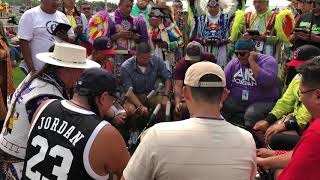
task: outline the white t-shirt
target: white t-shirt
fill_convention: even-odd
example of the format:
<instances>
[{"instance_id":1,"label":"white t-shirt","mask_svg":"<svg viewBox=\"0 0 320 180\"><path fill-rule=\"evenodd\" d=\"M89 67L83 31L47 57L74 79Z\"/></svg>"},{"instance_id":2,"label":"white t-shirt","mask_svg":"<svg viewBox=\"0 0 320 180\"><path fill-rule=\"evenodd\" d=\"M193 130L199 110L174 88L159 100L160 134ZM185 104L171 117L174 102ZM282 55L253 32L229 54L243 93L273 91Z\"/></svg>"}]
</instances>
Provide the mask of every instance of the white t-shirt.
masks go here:
<instances>
[{"instance_id":1,"label":"white t-shirt","mask_svg":"<svg viewBox=\"0 0 320 180\"><path fill-rule=\"evenodd\" d=\"M147 67L141 66L139 66L138 64L138 67L144 75L145 71L146 73Z\"/></svg>"},{"instance_id":2,"label":"white t-shirt","mask_svg":"<svg viewBox=\"0 0 320 180\"><path fill-rule=\"evenodd\" d=\"M86 33L88 25L88 21L86 17L82 12L81 14L81 18L83 25L83 33Z\"/></svg>"},{"instance_id":3,"label":"white t-shirt","mask_svg":"<svg viewBox=\"0 0 320 180\"><path fill-rule=\"evenodd\" d=\"M56 27L58 23L62 23L69 24L67 17L61 12L57 11L53 14L48 14L41 10L40 5L25 12L22 16L19 22L18 35L18 39L23 39L29 41L30 46L31 50L33 64L36 70L39 70L46 64L36 58L36 54L43 52L48 52L48 49L56 42L62 42L62 40L57 37L52 35L52 33ZM68 36L75 36L72 27L68 32Z\"/></svg>"},{"instance_id":4,"label":"white t-shirt","mask_svg":"<svg viewBox=\"0 0 320 180\"><path fill-rule=\"evenodd\" d=\"M207 119L191 118L184 121L160 123L151 128L147 133L131 158L123 174L126 180L149 180L153 179L162 180L192 180L196 179L207 180L217 179L218 180L243 180L254 179L256 174L256 149L254 140L251 134L247 131L231 124L223 120L211 120Z\"/></svg>"}]
</instances>

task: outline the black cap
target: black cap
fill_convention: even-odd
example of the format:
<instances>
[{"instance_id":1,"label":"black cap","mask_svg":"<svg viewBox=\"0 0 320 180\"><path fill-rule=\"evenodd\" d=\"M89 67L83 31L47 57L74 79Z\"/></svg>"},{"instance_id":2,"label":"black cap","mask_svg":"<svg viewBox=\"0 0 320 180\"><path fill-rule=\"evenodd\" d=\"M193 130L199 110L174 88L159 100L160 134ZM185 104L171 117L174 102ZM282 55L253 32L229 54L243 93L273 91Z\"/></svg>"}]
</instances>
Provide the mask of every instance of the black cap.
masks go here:
<instances>
[{"instance_id":1,"label":"black cap","mask_svg":"<svg viewBox=\"0 0 320 180\"><path fill-rule=\"evenodd\" d=\"M320 55L320 49L315 46L311 45L304 45L298 48L294 51L292 60L286 65L291 66L299 66L303 64L304 64L305 61L312 59L312 58Z\"/></svg>"},{"instance_id":2,"label":"black cap","mask_svg":"<svg viewBox=\"0 0 320 180\"><path fill-rule=\"evenodd\" d=\"M84 71L79 79L76 84L76 91L79 95L84 96L86 96L90 94L96 95L100 95L105 92L116 98L119 98L116 94L117 85L116 84L116 79L112 74L101 68L91 68Z\"/></svg>"},{"instance_id":3,"label":"black cap","mask_svg":"<svg viewBox=\"0 0 320 180\"><path fill-rule=\"evenodd\" d=\"M102 36L98 37L98 38L94 40L93 45L93 49L98 50L105 50L112 49L112 43L111 39L105 36Z\"/></svg>"}]
</instances>

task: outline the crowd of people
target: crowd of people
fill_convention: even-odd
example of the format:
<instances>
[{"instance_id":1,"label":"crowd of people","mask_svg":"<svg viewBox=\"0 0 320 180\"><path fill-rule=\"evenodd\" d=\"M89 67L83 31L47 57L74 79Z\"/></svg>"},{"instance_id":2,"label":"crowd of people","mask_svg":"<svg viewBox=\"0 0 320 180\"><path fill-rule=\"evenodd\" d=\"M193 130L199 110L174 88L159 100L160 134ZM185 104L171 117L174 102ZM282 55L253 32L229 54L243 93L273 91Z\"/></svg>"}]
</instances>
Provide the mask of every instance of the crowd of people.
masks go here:
<instances>
[{"instance_id":1,"label":"crowd of people","mask_svg":"<svg viewBox=\"0 0 320 180\"><path fill-rule=\"evenodd\" d=\"M274 179L285 180L320 179L318 163L320 146L316 143L319 138L320 123L320 0L292 0L289 6L270 8L268 0L253 0L254 11L245 10L246 1L212 0L188 0L186 8L181 0L173 0L171 7L164 0L120 0L116 11L102 10L94 13L90 2L82 2L78 8L74 0L41 0L40 5L25 11L20 19L17 33L12 29L5 29L0 22L0 119L3 125L0 137L0 179L125 179L129 180L174 179ZM25 78L16 88L13 84L12 67L18 65L25 74Z\"/></svg>"}]
</instances>

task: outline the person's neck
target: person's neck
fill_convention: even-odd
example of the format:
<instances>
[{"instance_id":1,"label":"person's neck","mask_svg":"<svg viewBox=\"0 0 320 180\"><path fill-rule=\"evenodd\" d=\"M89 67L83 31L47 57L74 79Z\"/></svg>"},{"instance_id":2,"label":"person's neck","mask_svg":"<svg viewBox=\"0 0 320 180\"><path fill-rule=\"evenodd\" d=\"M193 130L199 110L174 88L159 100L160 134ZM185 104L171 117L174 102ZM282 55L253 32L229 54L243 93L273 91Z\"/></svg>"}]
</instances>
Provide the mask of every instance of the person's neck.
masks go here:
<instances>
[{"instance_id":1,"label":"person's neck","mask_svg":"<svg viewBox=\"0 0 320 180\"><path fill-rule=\"evenodd\" d=\"M219 13L218 11L218 13L210 14L209 12L208 16L209 14L209 17L213 18L217 16Z\"/></svg>"},{"instance_id":2,"label":"person's neck","mask_svg":"<svg viewBox=\"0 0 320 180\"><path fill-rule=\"evenodd\" d=\"M123 14L120 10L120 15L122 19L128 19L129 16L125 14Z\"/></svg>"},{"instance_id":3,"label":"person's neck","mask_svg":"<svg viewBox=\"0 0 320 180\"><path fill-rule=\"evenodd\" d=\"M190 110L190 113L192 117L199 117L216 118L221 118L220 107L219 109L218 105L201 104L197 104L195 105L194 106L194 110ZM200 107L202 108L199 108Z\"/></svg>"},{"instance_id":4,"label":"person's neck","mask_svg":"<svg viewBox=\"0 0 320 180\"><path fill-rule=\"evenodd\" d=\"M60 70L62 69L58 69L57 71L56 69L56 75L59 80L62 81L63 85L64 83L65 88L69 89L72 88L67 85L69 84L67 79L68 79L66 75L65 75L63 71Z\"/></svg>"},{"instance_id":5,"label":"person's neck","mask_svg":"<svg viewBox=\"0 0 320 180\"><path fill-rule=\"evenodd\" d=\"M143 7L140 7L138 6L139 9L143 11L146 10L147 6Z\"/></svg>"},{"instance_id":6,"label":"person's neck","mask_svg":"<svg viewBox=\"0 0 320 180\"><path fill-rule=\"evenodd\" d=\"M44 12L48 14L54 14L56 11L53 12L53 11L47 9L42 5L40 5L40 9Z\"/></svg>"},{"instance_id":7,"label":"person's neck","mask_svg":"<svg viewBox=\"0 0 320 180\"><path fill-rule=\"evenodd\" d=\"M320 120L320 113L318 110L317 112L312 114L312 119L315 120ZM317 113L318 111L319 113Z\"/></svg>"},{"instance_id":8,"label":"person's neck","mask_svg":"<svg viewBox=\"0 0 320 180\"><path fill-rule=\"evenodd\" d=\"M75 8L73 7L69 7L65 6L64 8L68 11L71 11Z\"/></svg>"},{"instance_id":9,"label":"person's neck","mask_svg":"<svg viewBox=\"0 0 320 180\"><path fill-rule=\"evenodd\" d=\"M258 15L262 15L266 13L268 10L268 9L267 7L264 11L258 12L257 13Z\"/></svg>"},{"instance_id":10,"label":"person's neck","mask_svg":"<svg viewBox=\"0 0 320 180\"><path fill-rule=\"evenodd\" d=\"M83 109L90 111L90 106L89 106L87 98L79 96L75 94L73 98L70 100L72 104L77 106Z\"/></svg>"},{"instance_id":11,"label":"person's neck","mask_svg":"<svg viewBox=\"0 0 320 180\"><path fill-rule=\"evenodd\" d=\"M137 62L137 64L136 62L137 66L142 67L146 67L144 68L148 67L149 64L141 64Z\"/></svg>"}]
</instances>

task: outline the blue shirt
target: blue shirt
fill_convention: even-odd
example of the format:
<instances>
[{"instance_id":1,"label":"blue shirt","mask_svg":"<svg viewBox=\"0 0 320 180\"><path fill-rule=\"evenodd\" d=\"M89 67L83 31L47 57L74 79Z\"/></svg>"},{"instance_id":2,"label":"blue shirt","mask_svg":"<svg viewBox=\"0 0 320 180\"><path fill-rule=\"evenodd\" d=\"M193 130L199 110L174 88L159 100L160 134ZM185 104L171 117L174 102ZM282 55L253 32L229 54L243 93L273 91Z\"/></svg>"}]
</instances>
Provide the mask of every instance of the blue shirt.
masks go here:
<instances>
[{"instance_id":1,"label":"blue shirt","mask_svg":"<svg viewBox=\"0 0 320 180\"><path fill-rule=\"evenodd\" d=\"M124 62L121 66L121 79L123 83L123 89L125 93L129 88L129 87L133 87L133 92L136 93L147 93L155 89L155 82L159 77L162 81L167 80L171 78L171 74L169 70L167 68L163 60L162 61L159 57L153 56L149 64L146 68L146 69L145 73L142 72L138 66L136 62L136 57L134 56Z\"/></svg>"}]
</instances>

